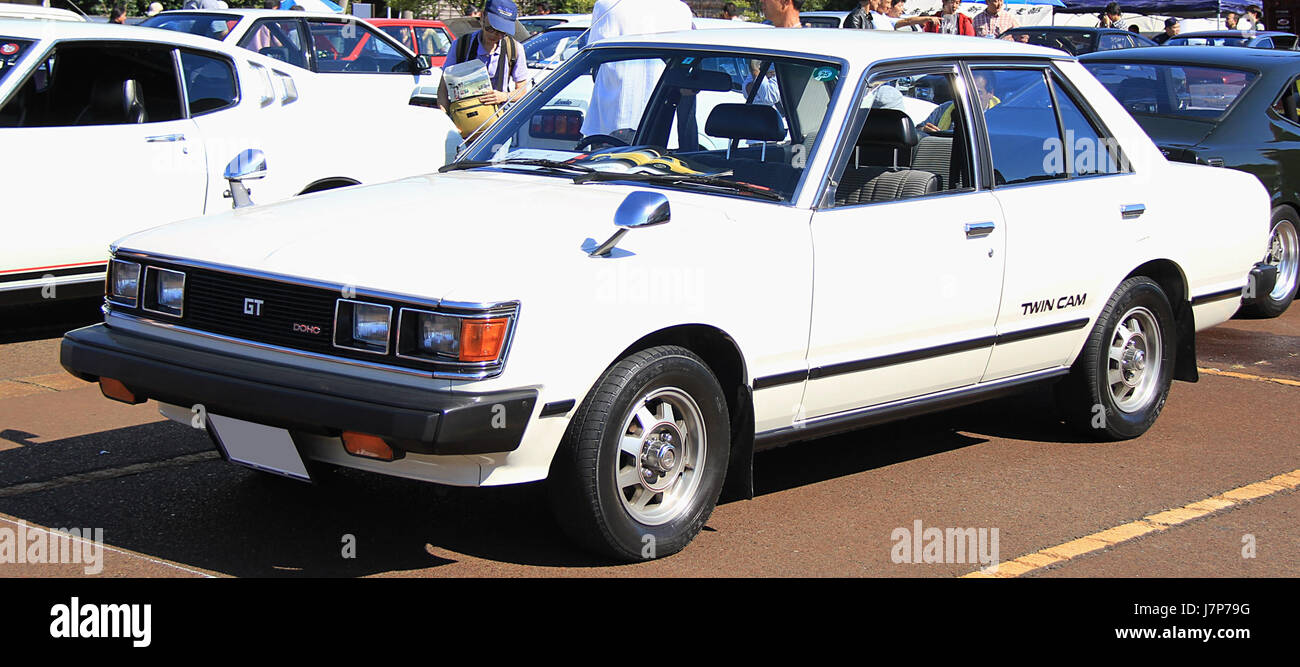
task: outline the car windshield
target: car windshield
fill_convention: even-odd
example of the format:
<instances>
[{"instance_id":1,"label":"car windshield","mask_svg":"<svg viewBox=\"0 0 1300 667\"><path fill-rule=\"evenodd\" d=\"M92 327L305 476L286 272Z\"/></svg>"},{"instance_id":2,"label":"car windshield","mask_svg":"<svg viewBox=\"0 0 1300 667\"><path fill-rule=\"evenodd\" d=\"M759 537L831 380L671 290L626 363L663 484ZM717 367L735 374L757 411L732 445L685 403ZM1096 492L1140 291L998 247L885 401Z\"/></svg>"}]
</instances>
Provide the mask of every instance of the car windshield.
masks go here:
<instances>
[{"instance_id":1,"label":"car windshield","mask_svg":"<svg viewBox=\"0 0 1300 667\"><path fill-rule=\"evenodd\" d=\"M33 42L29 40L25 40L0 36L0 83L2 83L11 71L15 69L17 64L23 55Z\"/></svg>"},{"instance_id":2,"label":"car windshield","mask_svg":"<svg viewBox=\"0 0 1300 667\"><path fill-rule=\"evenodd\" d=\"M822 135L828 109L842 83L839 63L792 57L685 49L627 48L587 50L540 84L539 88L472 143L462 160L473 164L496 163L504 168L537 170L569 176L585 171L580 182L622 179L651 180L662 185L789 202L802 178L806 162ZM550 161L550 168L504 163L518 160ZM464 132L466 120L453 109L453 117Z\"/></svg>"},{"instance_id":3,"label":"car windshield","mask_svg":"<svg viewBox=\"0 0 1300 667\"><path fill-rule=\"evenodd\" d=\"M1166 45L1219 46L1248 46L1251 38L1246 36L1217 36L1213 37L1172 37L1166 43Z\"/></svg>"},{"instance_id":4,"label":"car windshield","mask_svg":"<svg viewBox=\"0 0 1300 667\"><path fill-rule=\"evenodd\" d=\"M1101 81L1122 105L1133 114L1170 116L1216 120L1226 115L1252 81L1257 77L1257 73L1241 70L1215 67L1149 63L1120 63L1108 61L1085 62L1090 72Z\"/></svg>"},{"instance_id":5,"label":"car windshield","mask_svg":"<svg viewBox=\"0 0 1300 667\"><path fill-rule=\"evenodd\" d=\"M527 63L531 67L535 68L558 65L563 59L565 51L571 48L578 49L585 45L588 32L586 29L556 29L545 31L529 39L523 44Z\"/></svg>"},{"instance_id":6,"label":"car windshield","mask_svg":"<svg viewBox=\"0 0 1300 667\"><path fill-rule=\"evenodd\" d=\"M228 14L201 14L187 13L174 15L161 14L144 20L139 25L145 27L153 27L211 38L219 41L224 39L239 20L239 16Z\"/></svg>"}]
</instances>

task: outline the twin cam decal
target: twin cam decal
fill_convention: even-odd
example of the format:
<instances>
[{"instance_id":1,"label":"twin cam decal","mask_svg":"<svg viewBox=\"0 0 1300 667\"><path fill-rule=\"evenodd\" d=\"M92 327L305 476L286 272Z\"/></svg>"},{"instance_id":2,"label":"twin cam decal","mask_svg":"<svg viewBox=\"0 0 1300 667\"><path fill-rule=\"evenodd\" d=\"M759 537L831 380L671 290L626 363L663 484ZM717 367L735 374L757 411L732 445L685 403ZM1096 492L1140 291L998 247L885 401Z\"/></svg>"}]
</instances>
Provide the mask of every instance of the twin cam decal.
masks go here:
<instances>
[{"instance_id":1,"label":"twin cam decal","mask_svg":"<svg viewBox=\"0 0 1300 667\"><path fill-rule=\"evenodd\" d=\"M1087 295L1086 293L1078 295L1067 295L1054 300L1050 299L1020 304L1022 308L1022 315L1036 314L1049 311L1081 306L1085 305Z\"/></svg>"}]
</instances>

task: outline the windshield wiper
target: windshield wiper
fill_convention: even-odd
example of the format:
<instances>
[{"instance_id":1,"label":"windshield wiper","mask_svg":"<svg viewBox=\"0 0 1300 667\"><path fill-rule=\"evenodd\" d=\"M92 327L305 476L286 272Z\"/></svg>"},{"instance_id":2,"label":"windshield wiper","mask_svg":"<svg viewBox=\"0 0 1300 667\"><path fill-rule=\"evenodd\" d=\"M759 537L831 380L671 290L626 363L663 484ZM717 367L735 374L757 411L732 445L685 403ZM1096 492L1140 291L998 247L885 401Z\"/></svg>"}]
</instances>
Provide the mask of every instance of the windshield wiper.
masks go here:
<instances>
[{"instance_id":1,"label":"windshield wiper","mask_svg":"<svg viewBox=\"0 0 1300 667\"><path fill-rule=\"evenodd\" d=\"M595 171L574 177L573 182L579 184L591 182L632 181L671 185L695 185L721 189L747 194L775 201L781 201L785 198L780 194L773 191L746 183L728 180L714 176L694 175L668 175L637 173L623 173Z\"/></svg>"},{"instance_id":2,"label":"windshield wiper","mask_svg":"<svg viewBox=\"0 0 1300 667\"><path fill-rule=\"evenodd\" d=\"M596 171L587 166L553 160L536 158L514 158L497 161L464 161L451 163L439 168L439 173L445 173L453 171L485 167L515 165L536 166L556 171L577 172L583 174L588 174Z\"/></svg>"}]
</instances>

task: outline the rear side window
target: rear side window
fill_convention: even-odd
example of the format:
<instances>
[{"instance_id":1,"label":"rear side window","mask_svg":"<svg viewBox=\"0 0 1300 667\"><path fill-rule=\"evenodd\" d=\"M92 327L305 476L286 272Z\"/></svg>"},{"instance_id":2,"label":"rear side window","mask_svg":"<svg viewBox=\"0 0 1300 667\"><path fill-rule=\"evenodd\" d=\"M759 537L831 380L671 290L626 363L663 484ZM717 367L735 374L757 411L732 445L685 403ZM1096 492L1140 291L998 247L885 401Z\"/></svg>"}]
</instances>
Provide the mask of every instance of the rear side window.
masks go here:
<instances>
[{"instance_id":1,"label":"rear side window","mask_svg":"<svg viewBox=\"0 0 1300 667\"><path fill-rule=\"evenodd\" d=\"M181 51L182 68L186 84L186 93L191 115L196 116L237 105L239 98L238 85L233 67L229 61L221 58L188 51Z\"/></svg>"},{"instance_id":2,"label":"rear side window","mask_svg":"<svg viewBox=\"0 0 1300 667\"><path fill-rule=\"evenodd\" d=\"M1053 94L1059 108L1063 132L1059 152L1061 164L1054 166L1064 168L1071 177L1079 177L1128 172L1127 163L1122 157L1116 140L1099 129L1083 110L1080 102L1076 102L1053 75L1051 79ZM1051 144L1048 151L1050 159L1057 144Z\"/></svg>"},{"instance_id":3,"label":"rear side window","mask_svg":"<svg viewBox=\"0 0 1300 667\"><path fill-rule=\"evenodd\" d=\"M1066 173L1062 166L1053 165L1048 158L1048 139L1060 140L1055 110L1044 72L1037 69L973 69L975 89L984 112L992 158L995 185L1008 185L1064 178Z\"/></svg>"},{"instance_id":4,"label":"rear side window","mask_svg":"<svg viewBox=\"0 0 1300 667\"><path fill-rule=\"evenodd\" d=\"M59 44L0 111L0 121L11 127L42 127L132 124L177 120L183 117L182 101L170 46L107 42L73 42Z\"/></svg>"}]
</instances>

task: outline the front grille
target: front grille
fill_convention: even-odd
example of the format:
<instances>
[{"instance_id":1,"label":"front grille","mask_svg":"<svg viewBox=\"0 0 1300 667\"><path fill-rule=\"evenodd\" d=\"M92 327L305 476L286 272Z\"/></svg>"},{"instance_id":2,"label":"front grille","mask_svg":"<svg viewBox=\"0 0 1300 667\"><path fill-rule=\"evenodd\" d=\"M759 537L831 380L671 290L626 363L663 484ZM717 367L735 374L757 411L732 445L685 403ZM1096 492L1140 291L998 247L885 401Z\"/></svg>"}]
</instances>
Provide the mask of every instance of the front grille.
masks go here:
<instances>
[{"instance_id":1,"label":"front grille","mask_svg":"<svg viewBox=\"0 0 1300 667\"><path fill-rule=\"evenodd\" d=\"M186 306L181 323L191 328L253 341L321 353L336 353L333 344L333 320L336 300L341 294L336 291L192 268L187 271ZM295 332L294 324L310 328L319 326L319 333Z\"/></svg>"}]
</instances>

